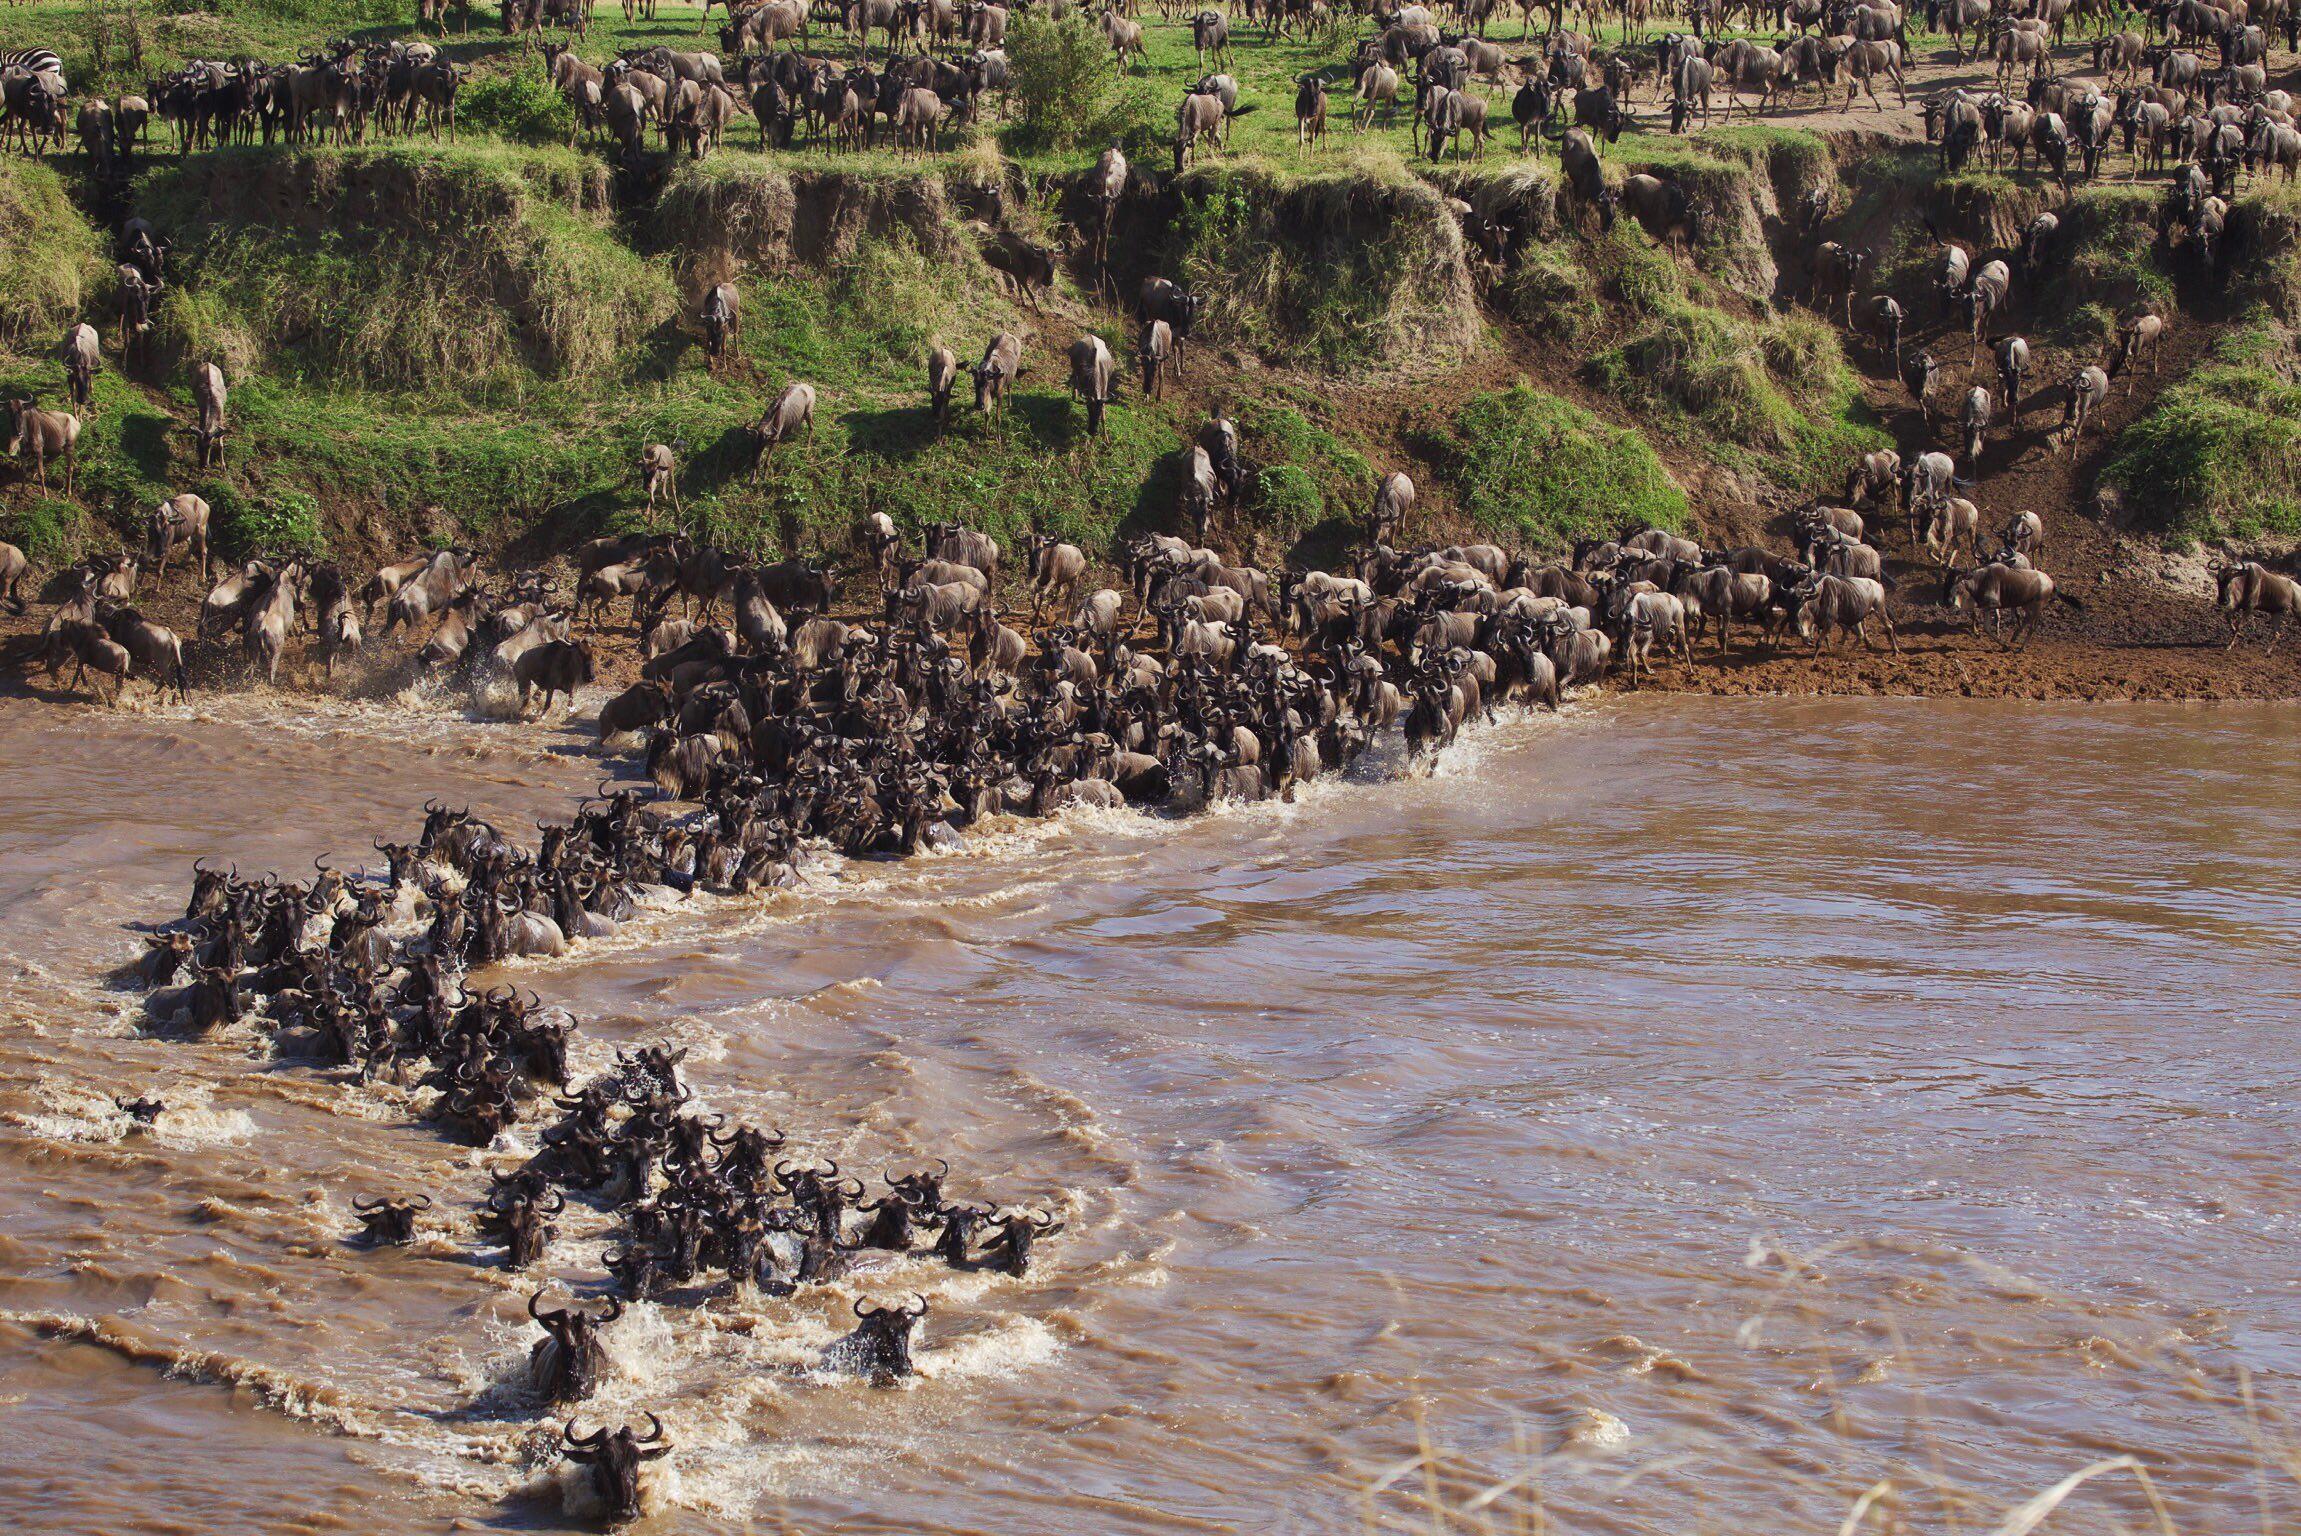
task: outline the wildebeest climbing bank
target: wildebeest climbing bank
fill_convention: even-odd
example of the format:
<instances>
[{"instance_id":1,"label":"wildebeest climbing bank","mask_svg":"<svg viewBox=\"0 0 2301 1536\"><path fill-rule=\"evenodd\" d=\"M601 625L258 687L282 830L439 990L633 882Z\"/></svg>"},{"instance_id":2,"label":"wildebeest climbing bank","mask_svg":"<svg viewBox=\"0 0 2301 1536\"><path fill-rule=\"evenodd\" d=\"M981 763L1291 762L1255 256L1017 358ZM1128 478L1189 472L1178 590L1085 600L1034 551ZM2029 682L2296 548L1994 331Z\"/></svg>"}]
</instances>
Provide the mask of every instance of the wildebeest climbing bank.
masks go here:
<instances>
[{"instance_id":1,"label":"wildebeest climbing bank","mask_svg":"<svg viewBox=\"0 0 2301 1536\"><path fill-rule=\"evenodd\" d=\"M1287 1529L1540 1513L1539 1477L1458 1477L1410 1403L1343 1364L1271 1396L1363 1404L1358 1427L1299 1427L1300 1469L1199 1446L1156 1499L1129 1413L1165 1422L1172 1400L1077 1411L1067 1430L1117 1471L1059 1485L968 1417L1061 1357L1111 1349L1189 1398L1209 1345L1188 1320L1210 1286L1251 1311L1270 1262L1225 1269L1205 1234L1266 1234L1274 1210L1158 1183L1282 1146L1256 1187L1427 1153L1335 1131L1328 1072L1411 1097L1440 1062L1224 1058L1211 1078L1275 1084L1256 1121L1122 1158L1094 1112L1106 1041L1008 1046L948 870L983 868L987 911L1097 842L1186 849L1382 819L1530 768L1527 743L1865 695L1999 701L1942 729L2023 733L2065 719L2018 701L2292 701L2301 679L2301 8L2290 1L1454 0L1027 0L212 0L25 0L0 14L0 740L119 743L26 802L118 817L208 753L237 762L183 828L111 849L102 957L25 956L26 1023L26 1098L0 1097L0 1126L85 1181L139 1187L140 1148L241 1147L272 1124L209 1107L262 1086L298 1127L293 1201L250 1175L165 1218L236 1234L222 1254L366 1361L358 1391L205 1337L240 1292L183 1305L67 1219L25 1222L37 1284L0 1325L211 1384L378 1452L402 1498L535 1525L750 1520L776 1497L856 1486L880 1421L957 1485L1009 1490L1014 1529L1127 1528L1139 1509L1229 1528L1174 1485L1250 1486ZM1189 990L1259 921L1234 889L1098 929L1114 979L1146 948ZM1804 1445L1771 1464L1830 1467L1828 1529L1940 1512ZM879 944L971 1000L896 1018L835 957ZM1402 1274L1454 1243L1451 1227L1293 1259ZM1598 1455L1636 1432L1597 1407L1534 1431L1535 1455ZM1590 1324L1639 1379L1709 1380L1661 1338ZM1086 1296L1175 1294L1170 1328L1106 1333ZM787 927L816 936L747 991L718 968ZM1513 1268L1486 1282L1604 1311L1604 1287ZM31 913L112 833L49 840ZM226 1490L188 1491L171 1511L195 1529L246 1521ZM1313 1342L1343 1321L1274 1301L1259 1327ZM363 1322L364 1295L429 1297L422 1321ZM1407 1350L1415 1319L1350 1314L1357 1335ZM2083 1424L2071 1440L2145 1448L2147 1426ZM1495 1125L1538 1122L1546 1090L1516 1085ZM917 1065L955 1042L988 1053L946 1079ZM1408 1422L1397 1471L1354 1434ZM1513 1440L1479 1404L1473 1458ZM1336 897L1307 876L1287 923ZM1196 1066L1155 1089L1196 1103Z\"/></svg>"}]
</instances>

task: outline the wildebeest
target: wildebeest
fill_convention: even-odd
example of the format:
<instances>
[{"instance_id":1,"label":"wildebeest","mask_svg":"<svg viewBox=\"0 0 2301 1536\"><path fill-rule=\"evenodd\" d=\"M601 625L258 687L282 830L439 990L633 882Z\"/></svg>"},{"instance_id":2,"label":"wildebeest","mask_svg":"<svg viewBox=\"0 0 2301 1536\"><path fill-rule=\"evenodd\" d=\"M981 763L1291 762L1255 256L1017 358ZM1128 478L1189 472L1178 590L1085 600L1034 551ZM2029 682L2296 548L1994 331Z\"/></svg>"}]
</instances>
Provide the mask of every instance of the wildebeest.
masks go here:
<instances>
[{"instance_id":1,"label":"wildebeest","mask_svg":"<svg viewBox=\"0 0 2301 1536\"><path fill-rule=\"evenodd\" d=\"M1194 92L1184 96L1175 112L1176 132L1173 147L1174 168L1177 175L1182 173L1192 152L1205 144L1220 147L1223 128L1227 118L1219 98Z\"/></svg>"},{"instance_id":2,"label":"wildebeest","mask_svg":"<svg viewBox=\"0 0 2301 1536\"><path fill-rule=\"evenodd\" d=\"M1905 316L1901 304L1891 294L1876 294L1864 306L1861 324L1888 360L1892 371L1898 374L1900 370L1900 348Z\"/></svg>"},{"instance_id":3,"label":"wildebeest","mask_svg":"<svg viewBox=\"0 0 2301 1536\"><path fill-rule=\"evenodd\" d=\"M2267 650L2273 652L2288 622L2301 610L2301 582L2269 570L2250 560L2217 571L2218 605L2229 614L2231 629L2230 648L2234 647L2242 637L2253 613L2273 614L2275 622Z\"/></svg>"},{"instance_id":4,"label":"wildebeest","mask_svg":"<svg viewBox=\"0 0 2301 1536\"><path fill-rule=\"evenodd\" d=\"M360 1241L370 1246L406 1246L414 1242L416 1215L432 1206L430 1195L420 1194L410 1199L353 1197L350 1205L361 1223Z\"/></svg>"},{"instance_id":5,"label":"wildebeest","mask_svg":"<svg viewBox=\"0 0 2301 1536\"><path fill-rule=\"evenodd\" d=\"M1577 128L1567 130L1559 137L1561 168L1564 187L1577 209L1593 207L1598 210L1601 232L1611 231L1620 195L1606 184L1602 162L1588 135Z\"/></svg>"},{"instance_id":6,"label":"wildebeest","mask_svg":"<svg viewBox=\"0 0 2301 1536\"><path fill-rule=\"evenodd\" d=\"M1921 421L1930 428L1931 420L1931 399L1940 377L1940 367L1930 350L1923 350L1904 360L1900 373L1902 381L1920 410Z\"/></svg>"},{"instance_id":7,"label":"wildebeest","mask_svg":"<svg viewBox=\"0 0 2301 1536\"><path fill-rule=\"evenodd\" d=\"M1883 626L1893 652L1899 655L1898 638L1887 609L1883 585L1875 579L1820 574L1792 592L1798 603L1797 624L1800 635L1810 640L1817 652L1843 634L1858 636L1868 648L1875 649L1866 627L1873 617Z\"/></svg>"},{"instance_id":8,"label":"wildebeest","mask_svg":"<svg viewBox=\"0 0 2301 1536\"><path fill-rule=\"evenodd\" d=\"M44 411L25 398L7 401L5 407L11 422L7 451L10 457L30 457L38 483L44 491L48 486L46 473L49 460L61 457L65 463L64 490L67 496L72 494L75 478L78 441L83 424L74 413Z\"/></svg>"},{"instance_id":9,"label":"wildebeest","mask_svg":"<svg viewBox=\"0 0 2301 1536\"><path fill-rule=\"evenodd\" d=\"M133 667L152 679L159 698L164 701L172 689L179 702L188 697L188 674L179 637L170 629L151 621L123 603L103 602L97 606L97 619L107 636L127 653Z\"/></svg>"},{"instance_id":10,"label":"wildebeest","mask_svg":"<svg viewBox=\"0 0 2301 1536\"><path fill-rule=\"evenodd\" d=\"M1146 397L1156 399L1162 395L1165 377L1176 370L1176 350L1171 328L1167 321L1157 318L1144 327L1139 348L1139 362L1142 372L1142 389Z\"/></svg>"},{"instance_id":11,"label":"wildebeest","mask_svg":"<svg viewBox=\"0 0 2301 1536\"><path fill-rule=\"evenodd\" d=\"M1808 294L1809 302L1819 308L1842 307L1845 322L1850 330L1852 323L1852 306L1862 271L1870 259L1868 251L1850 248L1836 241L1823 242L1816 252L1811 265Z\"/></svg>"},{"instance_id":12,"label":"wildebeest","mask_svg":"<svg viewBox=\"0 0 2301 1536\"><path fill-rule=\"evenodd\" d=\"M200 580L204 586L210 579L209 536L210 506L204 499L186 491L159 503L146 522L146 532L156 575L164 576L168 560L177 545L185 545L198 560Z\"/></svg>"},{"instance_id":13,"label":"wildebeest","mask_svg":"<svg viewBox=\"0 0 2301 1536\"><path fill-rule=\"evenodd\" d=\"M1116 365L1108 345L1100 337L1089 333L1073 342L1068 351L1070 391L1086 406L1088 431L1092 434L1101 433L1105 408L1115 397Z\"/></svg>"},{"instance_id":14,"label":"wildebeest","mask_svg":"<svg viewBox=\"0 0 2301 1536\"><path fill-rule=\"evenodd\" d=\"M84 321L73 325L67 332L59 348L59 355L65 367L71 401L77 408L88 409L91 403L93 380L100 364L100 342L95 328Z\"/></svg>"},{"instance_id":15,"label":"wildebeest","mask_svg":"<svg viewBox=\"0 0 2301 1536\"><path fill-rule=\"evenodd\" d=\"M595 680L595 665L590 646L580 641L553 640L519 654L513 666L513 674L519 686L521 713L525 714L532 691L540 687L543 693L542 713L549 716L554 695L563 693L572 698L577 689Z\"/></svg>"},{"instance_id":16,"label":"wildebeest","mask_svg":"<svg viewBox=\"0 0 2301 1536\"><path fill-rule=\"evenodd\" d=\"M649 1432L642 1437L627 1427L602 1428L583 1436L576 1432L576 1420L570 1418L563 1432L563 1451L569 1460L587 1469L590 1494L610 1525L636 1521L644 1510L643 1464L668 1456L671 1450L659 1417L648 1412Z\"/></svg>"},{"instance_id":17,"label":"wildebeest","mask_svg":"<svg viewBox=\"0 0 2301 1536\"><path fill-rule=\"evenodd\" d=\"M1378 546L1394 543L1415 503L1417 492L1413 480L1404 471L1392 471L1378 484L1369 513L1369 538Z\"/></svg>"},{"instance_id":18,"label":"wildebeest","mask_svg":"<svg viewBox=\"0 0 2301 1536\"><path fill-rule=\"evenodd\" d=\"M721 283L712 287L703 298L700 313L708 356L715 361L723 356L728 342L740 335L740 300L738 291L732 283Z\"/></svg>"},{"instance_id":19,"label":"wildebeest","mask_svg":"<svg viewBox=\"0 0 2301 1536\"><path fill-rule=\"evenodd\" d=\"M1994 636L2005 644L2004 619L2009 612L2015 616L2015 642L2026 636L2036 626L2047 600L2056 598L2072 606L2083 606L2073 597L2058 590L2052 576L2031 567L1995 562L1970 570L1951 570L1945 574L1942 601L1954 614L1966 614L1977 631L1982 612L1991 615Z\"/></svg>"},{"instance_id":20,"label":"wildebeest","mask_svg":"<svg viewBox=\"0 0 2301 1536\"><path fill-rule=\"evenodd\" d=\"M1327 88L1324 76L1316 72L1308 72L1299 77L1295 108L1299 145L1315 145L1323 141L1327 130Z\"/></svg>"},{"instance_id":21,"label":"wildebeest","mask_svg":"<svg viewBox=\"0 0 2301 1536\"><path fill-rule=\"evenodd\" d=\"M21 549L10 543L0 542L0 603L4 603L14 613L21 616L26 610L26 606L18 591L19 584L29 569L30 562Z\"/></svg>"},{"instance_id":22,"label":"wildebeest","mask_svg":"<svg viewBox=\"0 0 2301 1536\"><path fill-rule=\"evenodd\" d=\"M676 463L673 450L663 443L650 443L643 448L638 460L638 470L646 498L646 515L652 525L659 501L668 497L676 518L679 506L676 479Z\"/></svg>"},{"instance_id":23,"label":"wildebeest","mask_svg":"<svg viewBox=\"0 0 2301 1536\"><path fill-rule=\"evenodd\" d=\"M960 368L957 356L948 346L936 345L927 353L926 366L930 412L938 428L947 426L951 397Z\"/></svg>"},{"instance_id":24,"label":"wildebeest","mask_svg":"<svg viewBox=\"0 0 2301 1536\"><path fill-rule=\"evenodd\" d=\"M1032 534L1027 545L1033 601L1030 620L1035 623L1042 603L1051 599L1057 606L1057 611L1075 599L1078 587L1087 573L1088 565L1085 553L1076 545L1056 540L1046 535Z\"/></svg>"},{"instance_id":25,"label":"wildebeest","mask_svg":"<svg viewBox=\"0 0 2301 1536\"><path fill-rule=\"evenodd\" d=\"M1985 264L1975 275L1966 292L1972 342L1969 367L1980 352L1989 319L2007 300L2011 282L2010 269L2003 260L1993 259Z\"/></svg>"},{"instance_id":26,"label":"wildebeest","mask_svg":"<svg viewBox=\"0 0 2301 1536\"><path fill-rule=\"evenodd\" d=\"M2147 351L2151 375L2156 375L2165 325L2161 316L2146 311L2125 318L2119 325L2117 348L2106 369L2111 378L2125 375L2126 393L2130 396L2134 371L2142 353Z\"/></svg>"},{"instance_id":27,"label":"wildebeest","mask_svg":"<svg viewBox=\"0 0 2301 1536\"><path fill-rule=\"evenodd\" d=\"M786 385L749 431L755 469L769 450L789 440L796 434L804 432L811 440L817 393L813 384L795 381Z\"/></svg>"},{"instance_id":28,"label":"wildebeest","mask_svg":"<svg viewBox=\"0 0 2301 1536\"><path fill-rule=\"evenodd\" d=\"M449 603L475 579L480 562L476 553L450 547L436 552L424 562L419 570L396 583L386 603L386 617L382 635L387 639L403 625L412 630L419 620L445 610ZM371 579L370 589L378 584Z\"/></svg>"},{"instance_id":29,"label":"wildebeest","mask_svg":"<svg viewBox=\"0 0 2301 1536\"><path fill-rule=\"evenodd\" d=\"M118 306L120 313L122 355L131 367L141 361L152 326L152 306L158 290L135 265L123 263L116 268Z\"/></svg>"},{"instance_id":30,"label":"wildebeest","mask_svg":"<svg viewBox=\"0 0 2301 1536\"><path fill-rule=\"evenodd\" d=\"M266 683L276 685L277 668L289 636L295 627L299 591L304 573L300 563L291 563L257 581L242 618L242 645L251 669L263 673Z\"/></svg>"},{"instance_id":31,"label":"wildebeest","mask_svg":"<svg viewBox=\"0 0 2301 1536\"><path fill-rule=\"evenodd\" d=\"M2031 366L2030 348L2025 338L2014 335L2000 337L1992 342L1993 357L2010 426L2019 428L2023 396L2023 384Z\"/></svg>"},{"instance_id":32,"label":"wildebeest","mask_svg":"<svg viewBox=\"0 0 2301 1536\"><path fill-rule=\"evenodd\" d=\"M1705 214L1678 183L1640 172L1625 179L1619 190L1620 204L1656 242L1675 244L1681 236L1688 246L1701 244Z\"/></svg>"},{"instance_id":33,"label":"wildebeest","mask_svg":"<svg viewBox=\"0 0 2301 1536\"><path fill-rule=\"evenodd\" d=\"M1021 339L1012 333L1003 331L996 334L987 345L981 361L968 369L975 382L975 399L978 412L991 415L1000 411L1010 388L1024 367Z\"/></svg>"},{"instance_id":34,"label":"wildebeest","mask_svg":"<svg viewBox=\"0 0 2301 1536\"><path fill-rule=\"evenodd\" d=\"M227 390L223 373L214 361L201 361L194 365L192 371L192 389L196 410L195 436L199 468L204 469L223 466L223 440L227 430L226 408Z\"/></svg>"},{"instance_id":35,"label":"wildebeest","mask_svg":"<svg viewBox=\"0 0 2301 1536\"><path fill-rule=\"evenodd\" d=\"M1979 477L1980 458L1993 412L1993 404L1989 391L1980 385L1969 387L1965 398L1961 423L1968 475Z\"/></svg>"},{"instance_id":36,"label":"wildebeest","mask_svg":"<svg viewBox=\"0 0 2301 1536\"><path fill-rule=\"evenodd\" d=\"M2050 442L2057 453L2065 449L2074 452L2091 417L2107 401L2110 385L2108 372L2097 366L2086 366L2072 375L2066 387L2066 396L2062 420L2050 435Z\"/></svg>"},{"instance_id":37,"label":"wildebeest","mask_svg":"<svg viewBox=\"0 0 2301 1536\"><path fill-rule=\"evenodd\" d=\"M1174 373L1179 378L1184 373L1185 350L1203 306L1203 296L1185 290L1171 280L1163 277L1146 277L1140 288L1136 310L1137 323L1146 327L1157 321L1165 321L1171 334Z\"/></svg>"}]
</instances>

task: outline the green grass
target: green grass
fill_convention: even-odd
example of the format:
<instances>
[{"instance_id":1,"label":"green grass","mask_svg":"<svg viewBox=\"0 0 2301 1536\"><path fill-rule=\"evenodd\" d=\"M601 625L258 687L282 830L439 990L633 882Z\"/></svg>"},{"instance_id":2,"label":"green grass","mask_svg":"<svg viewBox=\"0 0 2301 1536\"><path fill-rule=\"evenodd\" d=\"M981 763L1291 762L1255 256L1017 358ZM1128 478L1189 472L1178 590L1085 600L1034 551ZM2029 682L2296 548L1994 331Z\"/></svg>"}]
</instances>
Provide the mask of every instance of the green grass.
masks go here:
<instances>
[{"instance_id":1,"label":"green grass","mask_svg":"<svg viewBox=\"0 0 2301 1536\"><path fill-rule=\"evenodd\" d=\"M547 377L606 368L674 314L678 301L667 270L635 253L613 233L588 162L571 152L478 144L454 146L387 145L344 150L244 151L154 164L139 183L139 202L175 241L177 278L159 311L161 341L177 356L218 356L232 378L260 372L392 388L461 383L530 371ZM293 223L280 229L271 211L283 186L298 213Z\"/></svg>"},{"instance_id":2,"label":"green grass","mask_svg":"<svg viewBox=\"0 0 2301 1536\"><path fill-rule=\"evenodd\" d=\"M2156 220L2161 191L2155 186L2102 184L2081 188L2061 213L2061 273L2045 290L2039 307L2050 339L2086 352L2111 344L2120 318L2142 307L2170 314L2176 300L2172 278L2157 257Z\"/></svg>"},{"instance_id":3,"label":"green grass","mask_svg":"<svg viewBox=\"0 0 2301 1536\"><path fill-rule=\"evenodd\" d=\"M1456 504L1480 532L1539 550L1558 550L1583 537L1613 532L1628 523L1681 528L1688 510L1684 492L1671 480L1650 445L1635 432L1610 425L1580 407L1522 382L1504 391L1474 394L1454 415L1440 451Z\"/></svg>"},{"instance_id":4,"label":"green grass","mask_svg":"<svg viewBox=\"0 0 2301 1536\"><path fill-rule=\"evenodd\" d=\"M51 568L69 563L86 553L90 542L87 516L79 506L58 496L33 499L13 512L4 525L7 541L16 545L37 565Z\"/></svg>"},{"instance_id":5,"label":"green grass","mask_svg":"<svg viewBox=\"0 0 2301 1536\"><path fill-rule=\"evenodd\" d=\"M55 167L10 154L0 158L0 345L54 345L71 322L81 316L105 274L103 238L72 203L64 178Z\"/></svg>"},{"instance_id":6,"label":"green grass","mask_svg":"<svg viewBox=\"0 0 2301 1536\"><path fill-rule=\"evenodd\" d=\"M2301 385L2260 362L2215 361L2164 392L2150 411L2120 434L2103 477L2122 492L2142 525L2172 544L2301 535ZM2289 365L2294 352L2289 338L2281 349Z\"/></svg>"}]
</instances>

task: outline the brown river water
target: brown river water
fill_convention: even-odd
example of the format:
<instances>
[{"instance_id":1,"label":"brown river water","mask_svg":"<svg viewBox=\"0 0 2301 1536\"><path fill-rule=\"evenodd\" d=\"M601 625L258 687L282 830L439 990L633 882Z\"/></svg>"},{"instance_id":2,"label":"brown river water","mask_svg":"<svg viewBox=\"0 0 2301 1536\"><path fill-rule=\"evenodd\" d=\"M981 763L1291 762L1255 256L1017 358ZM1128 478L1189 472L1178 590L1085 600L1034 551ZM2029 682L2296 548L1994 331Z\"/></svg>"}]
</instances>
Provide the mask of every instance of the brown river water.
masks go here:
<instances>
[{"instance_id":1,"label":"brown river water","mask_svg":"<svg viewBox=\"0 0 2301 1536\"><path fill-rule=\"evenodd\" d=\"M680 1042L700 1104L779 1125L858 1170L948 1155L954 1194L1050 1203L1070 1219L1023 1281L896 1261L793 1300L634 1308L608 1331L614 1376L583 1419L658 1410L678 1447L662 1530L1018 1533L1431 1530L1830 1533L1883 1481L1863 1529L1988 1534L2021 1502L2107 1457L2142 1459L2074 1490L2048 1530L2248 1532L2301 1529L2295 1146L2300 1141L2301 717L2288 708L1665 699L1596 702L1481 732L1428 777L1320 784L1298 801L1172 822L1106 814L1017 829L912 864L815 865L805 892L658 914L570 958L505 971L583 1019L579 1072L633 1041ZM581 734L331 703L290 723L252 700L122 715L0 701L0 1519L14 1529L108 1533L560 1529L546 1437L518 1390L530 1281L497 1270L466 1225L491 1160L411 1121L405 1094L266 1059L246 1031L198 1044L147 1037L103 972L141 949L133 924L178 915L196 854L293 871L410 832L431 795L526 828L594 783ZM821 1366L855 1296L928 1295L917 1379L891 1390ZM416 1248L347 1248L353 1194L437 1194ZM600 1240L571 1213L551 1271L595 1276ZM112 1093L169 1103L153 1132L129 1131Z\"/></svg>"}]
</instances>

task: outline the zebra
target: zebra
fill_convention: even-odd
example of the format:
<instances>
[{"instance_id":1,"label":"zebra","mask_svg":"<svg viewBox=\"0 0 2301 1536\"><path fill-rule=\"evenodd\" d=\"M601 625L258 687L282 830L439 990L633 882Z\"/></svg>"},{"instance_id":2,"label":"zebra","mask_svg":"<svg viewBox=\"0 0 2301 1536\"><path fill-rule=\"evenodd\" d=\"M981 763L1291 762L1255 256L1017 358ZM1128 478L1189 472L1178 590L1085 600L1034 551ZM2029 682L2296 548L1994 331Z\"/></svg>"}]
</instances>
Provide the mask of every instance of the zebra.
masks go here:
<instances>
[{"instance_id":1,"label":"zebra","mask_svg":"<svg viewBox=\"0 0 2301 1536\"><path fill-rule=\"evenodd\" d=\"M31 152L44 136L55 138L60 147L63 124L63 105L67 90L60 57L50 49L31 49L0 53L0 118L4 118L5 128L0 130L0 143L10 138L20 142Z\"/></svg>"},{"instance_id":2,"label":"zebra","mask_svg":"<svg viewBox=\"0 0 2301 1536\"><path fill-rule=\"evenodd\" d=\"M57 89L62 90L64 81L63 63L59 55L49 49L27 49L0 53L0 76L19 68L31 75L54 75Z\"/></svg>"}]
</instances>

